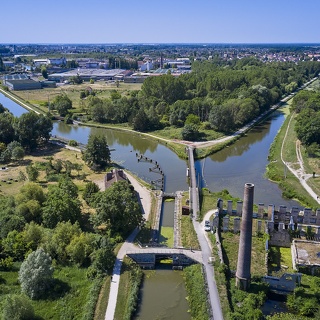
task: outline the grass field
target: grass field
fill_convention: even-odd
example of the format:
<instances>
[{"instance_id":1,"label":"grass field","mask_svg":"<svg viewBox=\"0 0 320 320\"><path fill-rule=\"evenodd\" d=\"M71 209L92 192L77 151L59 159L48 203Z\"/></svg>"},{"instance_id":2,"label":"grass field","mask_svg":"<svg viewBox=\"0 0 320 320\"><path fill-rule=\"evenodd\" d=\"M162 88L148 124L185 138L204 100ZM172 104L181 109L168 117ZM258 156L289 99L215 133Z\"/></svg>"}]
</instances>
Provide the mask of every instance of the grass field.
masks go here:
<instances>
[{"instance_id":1,"label":"grass field","mask_svg":"<svg viewBox=\"0 0 320 320\"><path fill-rule=\"evenodd\" d=\"M110 84L100 81L93 84L88 83L84 83L79 85L66 85L60 86L56 88L46 88L39 90L32 90L16 91L15 94L19 97L44 110L48 111L48 103L52 102L57 95L65 94L72 100L73 104L73 108L78 109L81 107L80 92L85 90L89 87L93 89L96 93L96 96L100 98L109 98L111 91L116 90L123 95L128 95L130 91L136 90L140 90L142 84L132 84L120 83L119 88L114 84Z\"/></svg>"},{"instance_id":2,"label":"grass field","mask_svg":"<svg viewBox=\"0 0 320 320\"><path fill-rule=\"evenodd\" d=\"M62 289L59 297L54 299L48 297L47 299L32 301L36 316L40 319L82 319L85 312L88 293L92 282L86 278L86 269L75 267L63 267L61 268L56 268L54 275L55 279L60 279L59 283ZM1 272L1 277L4 279L0 285L0 303L4 300L7 294L20 293L20 286L18 282L18 271L12 272Z\"/></svg>"}]
</instances>

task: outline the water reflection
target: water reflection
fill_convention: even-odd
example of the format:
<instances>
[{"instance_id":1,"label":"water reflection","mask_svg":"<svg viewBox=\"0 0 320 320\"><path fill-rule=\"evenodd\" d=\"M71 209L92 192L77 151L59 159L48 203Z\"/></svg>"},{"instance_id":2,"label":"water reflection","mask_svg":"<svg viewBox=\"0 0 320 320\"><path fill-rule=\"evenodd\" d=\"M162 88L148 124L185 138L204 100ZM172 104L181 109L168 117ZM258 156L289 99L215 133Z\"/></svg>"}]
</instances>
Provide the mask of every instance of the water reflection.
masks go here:
<instances>
[{"instance_id":1,"label":"water reflection","mask_svg":"<svg viewBox=\"0 0 320 320\"><path fill-rule=\"evenodd\" d=\"M243 198L243 187L246 182L255 183L255 203L264 202L266 205L273 202L276 206L282 204L289 207L299 205L294 201L289 201L282 198L282 193L278 186L267 180L264 176L270 146L274 139L284 120L284 115L281 110L274 113L271 117L255 128L233 145L201 161L196 161L196 167L199 178L203 177L202 185L213 191L219 191L223 189L228 189L232 195ZM163 170L166 178L166 192L174 192L178 190L188 190L188 185L186 179L186 163L164 145L150 139L124 132L108 129L69 125L62 122L54 123L52 134L76 140L86 145L90 132L105 134L110 147L116 150L111 153L112 160L148 182L158 179L157 175L149 171L151 163L138 163L135 153L140 153L158 162ZM27 111L11 100L0 94L0 102L16 116L18 116Z\"/></svg>"},{"instance_id":2,"label":"water reflection","mask_svg":"<svg viewBox=\"0 0 320 320\"><path fill-rule=\"evenodd\" d=\"M262 123L251 129L249 133L242 137L239 144L238 142L231 146L222 150L215 154L209 157L214 161L220 162L224 162L228 157L238 156L242 156L242 154L249 150L252 146L262 141L270 135L273 137L272 131L274 126L279 126L273 122L279 122L281 127L284 117L283 112L277 111ZM268 142L270 141L268 138Z\"/></svg>"},{"instance_id":3,"label":"water reflection","mask_svg":"<svg viewBox=\"0 0 320 320\"><path fill-rule=\"evenodd\" d=\"M231 194L242 199L244 184L248 182L255 184L255 196L254 203L275 204L276 206L285 205L289 207L296 206L300 206L297 202L282 198L282 192L278 186L266 179L264 175L268 160L269 148L273 141L285 118L283 112L276 112L267 120L252 130L245 136L229 147L207 158L203 161L197 164L198 169L202 174L204 178L204 183L211 191L219 191L223 189L228 189Z\"/></svg>"},{"instance_id":4,"label":"water reflection","mask_svg":"<svg viewBox=\"0 0 320 320\"><path fill-rule=\"evenodd\" d=\"M152 319L163 320L182 319L187 320L192 318L187 311L189 308L186 298L187 295L181 271L161 270L154 271L147 271L146 274L147 281L144 281L140 292L140 298L142 302L134 319L139 320L148 320Z\"/></svg>"}]
</instances>

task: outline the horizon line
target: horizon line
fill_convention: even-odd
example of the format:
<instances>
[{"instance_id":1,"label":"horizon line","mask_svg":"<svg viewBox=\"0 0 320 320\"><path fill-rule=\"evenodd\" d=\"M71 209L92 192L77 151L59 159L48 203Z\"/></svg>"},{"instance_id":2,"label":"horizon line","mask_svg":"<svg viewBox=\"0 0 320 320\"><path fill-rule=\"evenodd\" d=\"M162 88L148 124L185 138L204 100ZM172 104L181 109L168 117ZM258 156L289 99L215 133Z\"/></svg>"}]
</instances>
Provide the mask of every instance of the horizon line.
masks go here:
<instances>
[{"instance_id":1,"label":"horizon line","mask_svg":"<svg viewBox=\"0 0 320 320\"><path fill-rule=\"evenodd\" d=\"M111 42L107 43L99 42L4 42L0 44L1 45L320 45L320 42Z\"/></svg>"}]
</instances>

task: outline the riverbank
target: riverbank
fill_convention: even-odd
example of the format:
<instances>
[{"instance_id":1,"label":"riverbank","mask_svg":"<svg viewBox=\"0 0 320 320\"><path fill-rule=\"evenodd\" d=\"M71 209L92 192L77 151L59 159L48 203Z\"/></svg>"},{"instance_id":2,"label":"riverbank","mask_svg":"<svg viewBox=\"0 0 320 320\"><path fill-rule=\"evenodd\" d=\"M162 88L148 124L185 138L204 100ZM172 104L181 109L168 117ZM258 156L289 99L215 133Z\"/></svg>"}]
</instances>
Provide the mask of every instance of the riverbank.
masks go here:
<instances>
[{"instance_id":1,"label":"riverbank","mask_svg":"<svg viewBox=\"0 0 320 320\"><path fill-rule=\"evenodd\" d=\"M269 158L266 175L268 179L277 183L283 191L283 197L294 199L300 202L303 206L315 209L319 207L320 201L318 197L320 190L320 169L314 165L304 165L304 161L308 162L308 158L303 146L299 143L294 129L295 123L295 114L290 114L290 101L288 101L287 107L287 115L286 119L281 127L270 148ZM308 180L312 180L312 187L309 185ZM306 173L305 168L313 170ZM313 176L313 172L315 172L314 178Z\"/></svg>"},{"instance_id":2,"label":"riverbank","mask_svg":"<svg viewBox=\"0 0 320 320\"><path fill-rule=\"evenodd\" d=\"M270 114L278 108L291 97L295 94L292 94L287 97L283 98L279 103L275 105L242 128L230 135L207 141L188 141L168 138L159 134L143 132L137 132L130 128L126 128L122 125L110 125L88 122L76 122L77 125L98 128L102 128L123 131L136 135L150 138L164 145L177 154L182 159L186 159L185 146L192 146L195 150L195 159L202 159L221 150L237 141L242 136L256 125L262 121ZM1 92L18 103L23 107L29 110L31 109L38 113L40 112L45 113L42 109L35 106L26 101L24 101L22 97L17 98L16 94L10 93L2 89ZM316 79L313 79L303 86L307 86Z\"/></svg>"}]
</instances>

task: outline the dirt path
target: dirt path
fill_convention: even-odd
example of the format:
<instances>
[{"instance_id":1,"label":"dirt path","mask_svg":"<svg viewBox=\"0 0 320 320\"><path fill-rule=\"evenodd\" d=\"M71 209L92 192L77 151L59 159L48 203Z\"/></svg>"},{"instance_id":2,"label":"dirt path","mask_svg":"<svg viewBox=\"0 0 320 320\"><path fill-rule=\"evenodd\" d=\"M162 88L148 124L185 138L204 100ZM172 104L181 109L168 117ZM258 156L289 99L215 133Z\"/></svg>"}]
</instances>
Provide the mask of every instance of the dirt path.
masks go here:
<instances>
[{"instance_id":1,"label":"dirt path","mask_svg":"<svg viewBox=\"0 0 320 320\"><path fill-rule=\"evenodd\" d=\"M303 159L301 153L301 143L298 139L296 142L296 149L297 163L293 163L287 162L285 161L283 156L284 144L287 138L287 137L291 123L291 122L295 115L295 113L292 113L290 120L288 124L284 139L283 140L281 148L281 160L283 163L289 170L299 181L300 183L313 199L317 201L320 205L320 198L307 183L308 179L314 175L312 174L306 174L305 172ZM293 165L294 164L298 164L299 168L294 170Z\"/></svg>"}]
</instances>

